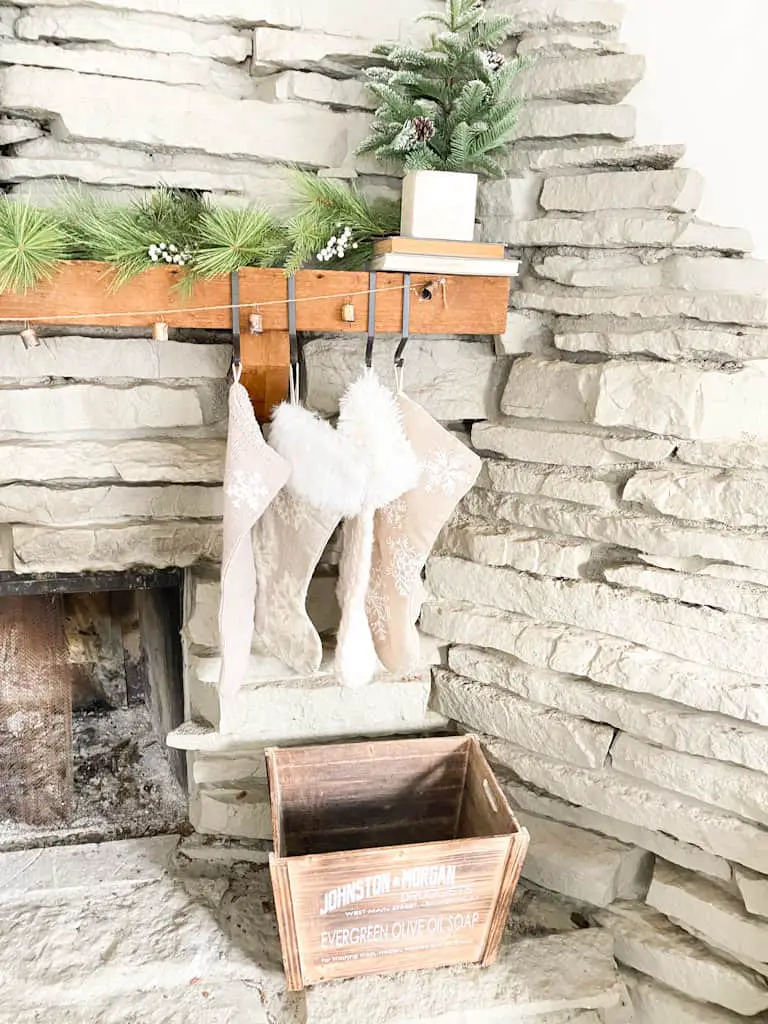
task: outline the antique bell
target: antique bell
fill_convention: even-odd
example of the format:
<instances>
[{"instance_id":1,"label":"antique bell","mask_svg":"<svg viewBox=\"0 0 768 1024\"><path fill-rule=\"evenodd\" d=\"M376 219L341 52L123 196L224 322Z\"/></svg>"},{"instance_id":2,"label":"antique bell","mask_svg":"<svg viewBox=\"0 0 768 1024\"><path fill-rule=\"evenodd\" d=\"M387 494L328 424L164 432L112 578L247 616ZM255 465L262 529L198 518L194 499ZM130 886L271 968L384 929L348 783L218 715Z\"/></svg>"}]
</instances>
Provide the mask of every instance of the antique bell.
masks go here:
<instances>
[{"instance_id":1,"label":"antique bell","mask_svg":"<svg viewBox=\"0 0 768 1024\"><path fill-rule=\"evenodd\" d=\"M26 321L24 329L20 331L20 336L24 345L27 350L41 346L40 345L40 341L34 327L27 322Z\"/></svg>"},{"instance_id":2,"label":"antique bell","mask_svg":"<svg viewBox=\"0 0 768 1024\"><path fill-rule=\"evenodd\" d=\"M356 318L355 309L354 305L350 299L347 299L341 307L341 317L342 321L350 323L354 322Z\"/></svg>"},{"instance_id":3,"label":"antique bell","mask_svg":"<svg viewBox=\"0 0 768 1024\"><path fill-rule=\"evenodd\" d=\"M262 312L257 311L249 315L249 332L254 335L264 333L264 320Z\"/></svg>"},{"instance_id":4,"label":"antique bell","mask_svg":"<svg viewBox=\"0 0 768 1024\"><path fill-rule=\"evenodd\" d=\"M27 321L24 327L24 331L19 331L18 336L24 343L24 348L39 348L40 344L40 340L34 327Z\"/></svg>"},{"instance_id":5,"label":"antique bell","mask_svg":"<svg viewBox=\"0 0 768 1024\"><path fill-rule=\"evenodd\" d=\"M169 333L168 324L162 321L154 322L153 329L153 340L163 342L169 340Z\"/></svg>"}]
</instances>

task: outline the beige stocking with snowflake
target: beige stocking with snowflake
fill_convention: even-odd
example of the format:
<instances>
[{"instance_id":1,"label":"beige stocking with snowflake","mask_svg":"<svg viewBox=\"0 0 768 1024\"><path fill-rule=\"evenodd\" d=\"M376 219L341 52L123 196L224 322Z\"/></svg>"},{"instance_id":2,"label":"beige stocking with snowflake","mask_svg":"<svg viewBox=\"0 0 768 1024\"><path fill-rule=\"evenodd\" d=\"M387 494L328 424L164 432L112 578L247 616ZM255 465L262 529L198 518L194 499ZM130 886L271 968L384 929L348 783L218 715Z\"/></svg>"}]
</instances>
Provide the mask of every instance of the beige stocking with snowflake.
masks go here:
<instances>
[{"instance_id":1,"label":"beige stocking with snowflake","mask_svg":"<svg viewBox=\"0 0 768 1024\"><path fill-rule=\"evenodd\" d=\"M365 606L378 658L391 672L406 673L418 667L420 658L419 635L415 625L420 613L422 597L421 572L441 529L479 474L482 462L477 455L441 425L420 406L401 394L398 398L404 432L421 463L421 473L416 487L376 512L370 584Z\"/></svg>"},{"instance_id":2,"label":"beige stocking with snowflake","mask_svg":"<svg viewBox=\"0 0 768 1024\"><path fill-rule=\"evenodd\" d=\"M300 674L311 674L319 668L322 657L322 642L306 610L307 591L315 568L333 532L343 516L356 514L361 506L365 481L364 473L348 442L329 425L304 408L286 403L275 411L269 442L291 466L287 483L254 528L254 552L258 584L255 618L256 635L267 650Z\"/></svg>"},{"instance_id":3,"label":"beige stocking with snowflake","mask_svg":"<svg viewBox=\"0 0 768 1024\"><path fill-rule=\"evenodd\" d=\"M240 687L246 674L254 626L254 604L257 582L250 542L253 526L288 478L289 467L285 460L264 442L247 391L236 379L230 390L228 432L224 476L223 525L223 549L219 614L220 647L222 655L219 688L222 693L232 693Z\"/></svg>"}]
</instances>

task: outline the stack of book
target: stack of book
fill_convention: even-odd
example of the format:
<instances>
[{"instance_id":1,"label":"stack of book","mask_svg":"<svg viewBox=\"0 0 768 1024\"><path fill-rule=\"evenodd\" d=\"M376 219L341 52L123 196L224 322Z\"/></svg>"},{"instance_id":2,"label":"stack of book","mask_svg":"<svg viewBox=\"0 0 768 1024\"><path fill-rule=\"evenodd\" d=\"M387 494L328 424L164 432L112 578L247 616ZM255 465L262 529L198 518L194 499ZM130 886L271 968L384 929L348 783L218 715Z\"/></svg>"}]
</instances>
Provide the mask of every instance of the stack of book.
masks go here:
<instances>
[{"instance_id":1,"label":"stack of book","mask_svg":"<svg viewBox=\"0 0 768 1024\"><path fill-rule=\"evenodd\" d=\"M422 239L396 236L375 240L371 269L376 271L409 273L430 273L452 275L515 277L518 273L520 261L505 258L504 244Z\"/></svg>"}]
</instances>

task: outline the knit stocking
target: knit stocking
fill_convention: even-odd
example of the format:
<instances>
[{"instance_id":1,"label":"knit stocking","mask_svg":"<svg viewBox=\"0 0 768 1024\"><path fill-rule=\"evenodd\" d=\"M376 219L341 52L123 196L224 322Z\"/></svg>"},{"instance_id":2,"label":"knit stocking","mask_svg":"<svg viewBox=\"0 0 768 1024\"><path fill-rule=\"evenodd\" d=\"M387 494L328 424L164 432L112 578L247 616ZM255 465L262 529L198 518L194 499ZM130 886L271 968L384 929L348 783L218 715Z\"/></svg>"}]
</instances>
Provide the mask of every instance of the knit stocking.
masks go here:
<instances>
[{"instance_id":1,"label":"knit stocking","mask_svg":"<svg viewBox=\"0 0 768 1024\"><path fill-rule=\"evenodd\" d=\"M371 371L367 372L351 385L341 400L338 431L356 446L358 459L367 472L367 481L362 509L359 515L344 525L344 547L340 564L339 585L339 601L342 613L337 642L336 667L339 679L345 686L362 686L371 681L378 663L366 613L366 596L370 577L374 514L377 509L393 501L414 485L418 479L419 465L413 450L403 433L398 406L392 394Z\"/></svg>"},{"instance_id":2,"label":"knit stocking","mask_svg":"<svg viewBox=\"0 0 768 1024\"><path fill-rule=\"evenodd\" d=\"M288 478L289 467L285 460L264 442L247 391L237 380L230 389L228 433L224 475L223 550L219 615L219 628L222 659L219 686L222 693L231 693L239 689L246 672L254 626L254 602L257 582L251 545L251 529Z\"/></svg>"},{"instance_id":3,"label":"knit stocking","mask_svg":"<svg viewBox=\"0 0 768 1024\"><path fill-rule=\"evenodd\" d=\"M266 649L300 674L311 674L319 668L322 657L321 640L306 611L307 590L315 568L330 537L342 517L355 514L361 507L365 482L364 470L350 443L327 423L301 406L284 403L275 410L268 442L290 465L290 476L286 485L259 521L254 532L254 547L259 587L256 604L256 633Z\"/></svg>"},{"instance_id":4,"label":"knit stocking","mask_svg":"<svg viewBox=\"0 0 768 1024\"><path fill-rule=\"evenodd\" d=\"M421 572L439 533L458 503L474 483L481 468L481 459L417 404L400 393L398 400L404 431L421 462L421 472L417 485L401 497L376 511L370 585L367 597L367 613L379 661L392 672L407 673L418 667L420 653L419 636L415 624L419 616L423 595Z\"/></svg>"}]
</instances>

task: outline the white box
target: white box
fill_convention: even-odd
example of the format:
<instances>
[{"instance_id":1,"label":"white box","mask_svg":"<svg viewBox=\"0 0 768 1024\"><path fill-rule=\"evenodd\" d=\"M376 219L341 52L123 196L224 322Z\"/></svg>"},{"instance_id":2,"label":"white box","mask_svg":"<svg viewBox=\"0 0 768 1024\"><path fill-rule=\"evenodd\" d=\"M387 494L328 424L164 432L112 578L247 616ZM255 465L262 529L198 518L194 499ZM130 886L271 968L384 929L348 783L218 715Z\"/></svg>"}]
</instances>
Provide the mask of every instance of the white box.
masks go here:
<instances>
[{"instance_id":1,"label":"white box","mask_svg":"<svg viewBox=\"0 0 768 1024\"><path fill-rule=\"evenodd\" d=\"M403 181L401 211L401 235L405 237L465 241L471 241L474 237L476 201L478 178L477 174L440 171L421 170L407 173Z\"/></svg>"}]
</instances>

